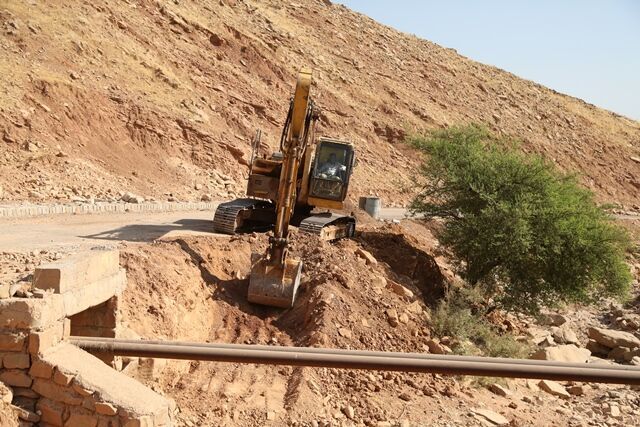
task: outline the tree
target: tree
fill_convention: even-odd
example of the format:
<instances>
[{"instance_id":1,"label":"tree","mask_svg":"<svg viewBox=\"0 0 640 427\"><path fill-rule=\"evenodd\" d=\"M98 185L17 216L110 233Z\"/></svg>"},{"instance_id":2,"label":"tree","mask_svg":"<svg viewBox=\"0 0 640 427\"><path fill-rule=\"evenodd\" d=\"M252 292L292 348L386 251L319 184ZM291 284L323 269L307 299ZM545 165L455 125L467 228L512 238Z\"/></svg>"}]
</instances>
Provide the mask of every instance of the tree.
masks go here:
<instances>
[{"instance_id":1,"label":"tree","mask_svg":"<svg viewBox=\"0 0 640 427\"><path fill-rule=\"evenodd\" d=\"M603 296L625 297L630 286L631 275L624 258L629 242L626 232L615 224L606 211L595 203L593 193L580 186L574 176L562 173L542 157L522 152L513 140L495 137L482 127L473 125L435 131L425 136L414 136L408 141L427 155L418 180L421 190L411 205L412 212L422 214L427 218L440 217L444 222L438 238L449 247L458 260L460 273L472 287L477 287L503 307L535 312L543 305L552 305L562 302L591 302Z\"/></svg>"}]
</instances>

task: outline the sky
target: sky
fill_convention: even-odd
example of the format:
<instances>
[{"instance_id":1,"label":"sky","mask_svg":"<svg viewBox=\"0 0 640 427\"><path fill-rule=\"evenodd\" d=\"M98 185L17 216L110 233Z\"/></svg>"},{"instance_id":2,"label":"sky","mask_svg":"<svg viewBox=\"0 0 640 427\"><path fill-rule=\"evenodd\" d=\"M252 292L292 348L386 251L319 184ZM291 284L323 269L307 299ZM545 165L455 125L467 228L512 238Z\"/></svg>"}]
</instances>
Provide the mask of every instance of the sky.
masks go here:
<instances>
[{"instance_id":1,"label":"sky","mask_svg":"<svg viewBox=\"0 0 640 427\"><path fill-rule=\"evenodd\" d=\"M339 0L337 1L380 22L407 33L411 33L445 47L456 49L459 53L479 62L493 65L566 94L580 98L588 102L640 121L640 0Z\"/></svg>"}]
</instances>

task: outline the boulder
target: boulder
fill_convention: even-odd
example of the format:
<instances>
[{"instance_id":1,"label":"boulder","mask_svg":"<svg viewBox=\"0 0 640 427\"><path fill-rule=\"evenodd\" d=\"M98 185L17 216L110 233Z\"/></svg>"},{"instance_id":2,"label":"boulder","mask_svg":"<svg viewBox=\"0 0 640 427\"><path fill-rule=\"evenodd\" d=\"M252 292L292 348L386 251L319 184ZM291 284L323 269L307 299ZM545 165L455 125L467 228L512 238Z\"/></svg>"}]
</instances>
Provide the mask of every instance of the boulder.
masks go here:
<instances>
[{"instance_id":1,"label":"boulder","mask_svg":"<svg viewBox=\"0 0 640 427\"><path fill-rule=\"evenodd\" d=\"M577 335L573 330L565 326L561 327L556 327L550 328L555 341L561 344L578 344L579 342Z\"/></svg>"},{"instance_id":2,"label":"boulder","mask_svg":"<svg viewBox=\"0 0 640 427\"><path fill-rule=\"evenodd\" d=\"M640 339L631 333L594 327L588 329L588 336L600 344L611 349L618 347L627 347L631 349L640 347Z\"/></svg>"},{"instance_id":3,"label":"boulder","mask_svg":"<svg viewBox=\"0 0 640 427\"><path fill-rule=\"evenodd\" d=\"M586 363L591 355L591 352L587 349L578 347L572 344L568 344L552 347L546 347L535 352L531 357L531 359L556 361L572 363Z\"/></svg>"}]
</instances>

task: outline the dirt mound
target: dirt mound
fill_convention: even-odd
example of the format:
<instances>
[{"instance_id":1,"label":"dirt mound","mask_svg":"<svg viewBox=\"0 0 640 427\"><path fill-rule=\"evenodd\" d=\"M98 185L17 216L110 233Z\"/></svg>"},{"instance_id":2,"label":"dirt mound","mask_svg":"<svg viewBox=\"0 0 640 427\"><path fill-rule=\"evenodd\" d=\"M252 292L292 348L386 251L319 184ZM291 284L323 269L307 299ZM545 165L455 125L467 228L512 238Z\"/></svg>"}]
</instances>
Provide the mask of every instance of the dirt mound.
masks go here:
<instances>
[{"instance_id":1,"label":"dirt mound","mask_svg":"<svg viewBox=\"0 0 640 427\"><path fill-rule=\"evenodd\" d=\"M602 200L636 205L639 193L640 124L489 66L473 62L451 50L393 30L341 6L318 0L302 0L294 4L272 0L169 2L147 0L132 2L4 2L0 9L0 48L3 53L0 76L3 93L0 102L0 200L116 200L125 190L157 199L200 199L204 194L224 200L243 191L250 137L258 126L267 134L265 152L275 148L298 64L313 65L317 84L314 93L322 110L319 133L353 140L360 160L354 175L352 197L376 192L388 203L405 203L412 193L410 176L416 163L416 154L400 143L406 131L472 121L484 123L497 132L516 135L524 141L523 149L542 153L566 169L582 173L585 184L597 191Z\"/></svg>"},{"instance_id":2,"label":"dirt mound","mask_svg":"<svg viewBox=\"0 0 640 427\"><path fill-rule=\"evenodd\" d=\"M416 222L400 226L364 227L356 239L331 244L292 232L292 255L302 258L304 265L300 292L294 309L284 310L250 304L246 300L250 253L264 251L268 240L266 235L247 235L217 238L191 237L145 245L129 245L123 248L122 262L128 273L128 288L122 299L122 333L129 336L215 342L417 352L429 352L427 342L432 339L427 308L448 284L450 274L428 229ZM186 425L309 425L315 420L320 425L398 423L418 423L434 425L466 425L474 421L469 409L484 405L497 406L504 415L526 424L541 416L538 410L523 412L509 400L498 401L486 390L470 387L468 381L442 376L202 362L171 361L167 362L124 360L124 371L142 380L156 390L175 398L179 407L178 422ZM519 393L527 393L526 382L511 385ZM536 402L541 411L554 402Z\"/></svg>"}]
</instances>

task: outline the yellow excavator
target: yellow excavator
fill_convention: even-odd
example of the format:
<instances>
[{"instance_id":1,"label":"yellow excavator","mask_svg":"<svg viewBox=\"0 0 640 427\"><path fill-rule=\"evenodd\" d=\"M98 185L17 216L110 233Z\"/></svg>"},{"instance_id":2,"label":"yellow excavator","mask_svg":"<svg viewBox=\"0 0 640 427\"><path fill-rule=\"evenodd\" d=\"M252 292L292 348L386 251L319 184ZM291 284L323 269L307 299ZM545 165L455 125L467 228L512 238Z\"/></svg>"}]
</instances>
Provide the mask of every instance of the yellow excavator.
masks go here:
<instances>
[{"instance_id":1,"label":"yellow excavator","mask_svg":"<svg viewBox=\"0 0 640 427\"><path fill-rule=\"evenodd\" d=\"M295 90L280 139L280 150L268 157L256 155L260 144L260 130L252 142L252 153L246 197L223 203L217 207L214 217L214 228L217 232L229 234L259 230L273 230L266 254L252 254L248 300L254 303L285 308L293 306L301 277L302 261L288 256L288 238L290 225L297 226L300 231L319 235L321 239L330 241L355 235L355 217L333 213L329 209L342 211L355 161L354 146L348 142L330 138L315 139L315 123L318 117L318 111L310 96L312 72L303 68L299 73Z\"/></svg>"}]
</instances>

